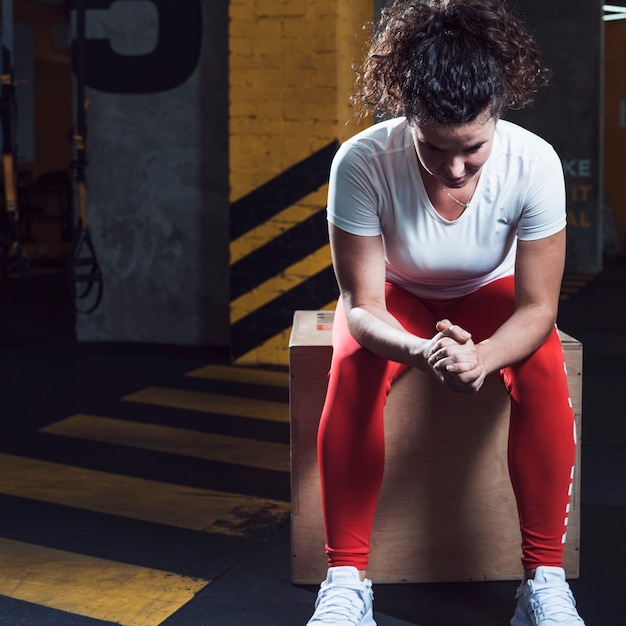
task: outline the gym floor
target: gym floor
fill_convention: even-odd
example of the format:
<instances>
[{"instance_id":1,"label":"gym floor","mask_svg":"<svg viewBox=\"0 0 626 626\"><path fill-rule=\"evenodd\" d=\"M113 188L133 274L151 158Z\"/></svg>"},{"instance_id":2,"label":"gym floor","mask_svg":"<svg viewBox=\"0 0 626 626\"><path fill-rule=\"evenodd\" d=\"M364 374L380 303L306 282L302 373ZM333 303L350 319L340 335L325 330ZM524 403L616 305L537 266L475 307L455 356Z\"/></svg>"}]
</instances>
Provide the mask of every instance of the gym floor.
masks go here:
<instances>
[{"instance_id":1,"label":"gym floor","mask_svg":"<svg viewBox=\"0 0 626 626\"><path fill-rule=\"evenodd\" d=\"M288 373L284 370L232 367L225 351L148 345L79 344L74 340L74 316L62 273L33 274L27 286L5 280L0 286L0 377L2 388L0 455L0 624L15 626L91 626L113 624L132 626L303 626L312 614L317 588L290 584ZM570 581L587 626L619 626L626 620L626 414L621 396L626 379L626 258L608 259L599 275L569 274L564 284L559 327L582 342L584 350L580 578ZM516 581L479 583L375 585L375 616L379 626L506 626L513 612Z\"/></svg>"}]
</instances>

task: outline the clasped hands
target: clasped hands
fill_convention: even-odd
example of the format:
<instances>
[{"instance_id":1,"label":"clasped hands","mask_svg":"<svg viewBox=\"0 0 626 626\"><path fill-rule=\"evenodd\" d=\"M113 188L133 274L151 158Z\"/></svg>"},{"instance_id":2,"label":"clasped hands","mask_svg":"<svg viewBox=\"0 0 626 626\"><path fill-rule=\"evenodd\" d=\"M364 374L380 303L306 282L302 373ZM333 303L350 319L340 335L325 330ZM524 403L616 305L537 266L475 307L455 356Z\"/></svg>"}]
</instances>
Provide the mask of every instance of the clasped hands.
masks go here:
<instances>
[{"instance_id":1,"label":"clasped hands","mask_svg":"<svg viewBox=\"0 0 626 626\"><path fill-rule=\"evenodd\" d=\"M465 393L476 393L483 384L486 374L483 364L480 359L476 345L473 341L469 332L447 319L443 319L436 323L437 334L429 341L424 353L424 357L428 365L443 384L451 391Z\"/></svg>"}]
</instances>

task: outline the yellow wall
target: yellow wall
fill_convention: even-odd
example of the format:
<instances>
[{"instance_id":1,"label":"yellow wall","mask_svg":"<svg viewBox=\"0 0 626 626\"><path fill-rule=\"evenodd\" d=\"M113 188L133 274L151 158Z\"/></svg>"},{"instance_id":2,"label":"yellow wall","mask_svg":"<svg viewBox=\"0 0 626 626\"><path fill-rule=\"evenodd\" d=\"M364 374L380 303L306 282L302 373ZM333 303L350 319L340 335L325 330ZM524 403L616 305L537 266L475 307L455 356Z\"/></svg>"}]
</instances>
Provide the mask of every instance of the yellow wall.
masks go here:
<instances>
[{"instance_id":1,"label":"yellow wall","mask_svg":"<svg viewBox=\"0 0 626 626\"><path fill-rule=\"evenodd\" d=\"M351 63L360 55L363 44L362 24L372 19L373 11L372 3L355 0L327 0L315 1L293 0L233 0L230 4L230 86L230 144L231 200L239 198L336 138L342 139L356 132L355 124L344 125L352 120L347 98L352 85Z\"/></svg>"},{"instance_id":2,"label":"yellow wall","mask_svg":"<svg viewBox=\"0 0 626 626\"><path fill-rule=\"evenodd\" d=\"M362 26L373 18L373 1L345 0L235 0L230 3L230 129L230 168L231 202L235 202L335 140L342 141L362 128L353 117L349 101L354 75L350 67L363 51L365 36ZM285 271L268 279L231 303L231 319L233 323L305 280L309 276L330 265L329 249L325 246L314 254L297 260ZM307 219L311 214L325 210L326 189L326 184L260 226L231 241L231 264L243 258L275 236ZM273 338L237 359L241 363L287 364L289 328L281 328Z\"/></svg>"}]
</instances>

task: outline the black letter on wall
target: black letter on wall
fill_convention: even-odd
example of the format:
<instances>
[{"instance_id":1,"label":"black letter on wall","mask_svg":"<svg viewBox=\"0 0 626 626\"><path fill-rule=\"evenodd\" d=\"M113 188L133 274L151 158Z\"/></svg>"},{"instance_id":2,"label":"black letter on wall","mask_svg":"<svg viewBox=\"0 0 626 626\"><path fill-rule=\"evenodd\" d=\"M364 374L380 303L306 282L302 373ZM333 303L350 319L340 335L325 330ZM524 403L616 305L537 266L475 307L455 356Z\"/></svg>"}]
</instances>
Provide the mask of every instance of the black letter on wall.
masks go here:
<instances>
[{"instance_id":1,"label":"black letter on wall","mask_svg":"<svg viewBox=\"0 0 626 626\"><path fill-rule=\"evenodd\" d=\"M189 78L196 67L200 55L202 24L202 12L200 0L148 0L156 6L159 18L158 37L157 45L152 52L142 55L120 55L113 50L108 40L88 39L85 43L85 81L88 86L101 91L124 94L152 93L169 90L179 86ZM109 9L113 3L121 0L83 0L87 11ZM72 51L75 59L74 47L77 43L73 42Z\"/></svg>"}]
</instances>

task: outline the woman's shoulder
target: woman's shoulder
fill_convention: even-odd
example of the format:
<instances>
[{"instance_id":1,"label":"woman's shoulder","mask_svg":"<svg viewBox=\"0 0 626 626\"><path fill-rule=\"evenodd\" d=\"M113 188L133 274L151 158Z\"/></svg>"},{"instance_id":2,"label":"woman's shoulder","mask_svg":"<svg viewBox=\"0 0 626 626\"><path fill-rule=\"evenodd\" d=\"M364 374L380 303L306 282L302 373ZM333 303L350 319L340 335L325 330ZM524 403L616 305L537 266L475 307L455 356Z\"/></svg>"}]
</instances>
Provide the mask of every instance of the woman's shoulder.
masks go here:
<instances>
[{"instance_id":1,"label":"woman's shoulder","mask_svg":"<svg viewBox=\"0 0 626 626\"><path fill-rule=\"evenodd\" d=\"M407 137L409 137L407 123L405 117L399 117L386 120L376 123L361 131L345 141L341 147L345 150L358 150L366 152L373 155L379 153L385 153L396 150L402 150L406 148Z\"/></svg>"}]
</instances>

